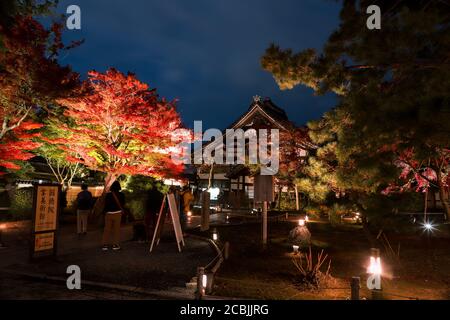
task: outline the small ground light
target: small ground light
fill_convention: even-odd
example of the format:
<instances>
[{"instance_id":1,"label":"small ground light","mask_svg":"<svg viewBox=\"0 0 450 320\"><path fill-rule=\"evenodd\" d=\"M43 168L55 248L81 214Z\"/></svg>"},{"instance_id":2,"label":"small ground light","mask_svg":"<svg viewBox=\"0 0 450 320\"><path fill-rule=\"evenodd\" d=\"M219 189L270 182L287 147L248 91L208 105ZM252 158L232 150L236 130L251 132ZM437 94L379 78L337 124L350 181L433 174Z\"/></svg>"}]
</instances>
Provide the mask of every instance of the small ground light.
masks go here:
<instances>
[{"instance_id":1,"label":"small ground light","mask_svg":"<svg viewBox=\"0 0 450 320\"><path fill-rule=\"evenodd\" d=\"M212 234L212 239L215 241L217 241L219 237L218 233L216 229L215 228Z\"/></svg>"},{"instance_id":2,"label":"small ground light","mask_svg":"<svg viewBox=\"0 0 450 320\"><path fill-rule=\"evenodd\" d=\"M380 275L382 274L382 270L380 257L375 257L371 256L370 258L370 262L368 270L369 275L370 274Z\"/></svg>"},{"instance_id":3,"label":"small ground light","mask_svg":"<svg viewBox=\"0 0 450 320\"><path fill-rule=\"evenodd\" d=\"M305 226L305 220L304 219L300 219L298 222L298 225L301 226Z\"/></svg>"},{"instance_id":4,"label":"small ground light","mask_svg":"<svg viewBox=\"0 0 450 320\"><path fill-rule=\"evenodd\" d=\"M6 225L2 224L0 226L0 248L4 248L6 247L3 242L2 239L2 234L4 229L6 229Z\"/></svg>"},{"instance_id":5,"label":"small ground light","mask_svg":"<svg viewBox=\"0 0 450 320\"><path fill-rule=\"evenodd\" d=\"M308 222L309 221L309 217L307 216L305 216L305 221Z\"/></svg>"},{"instance_id":6,"label":"small ground light","mask_svg":"<svg viewBox=\"0 0 450 320\"><path fill-rule=\"evenodd\" d=\"M381 275L382 273L381 261L380 256L379 249L375 248L372 248L371 251L369 268L368 269L368 273L370 274Z\"/></svg>"},{"instance_id":7,"label":"small ground light","mask_svg":"<svg viewBox=\"0 0 450 320\"><path fill-rule=\"evenodd\" d=\"M207 281L208 279L206 274L203 274L202 277L202 287L205 288L207 287L207 283L209 283Z\"/></svg>"},{"instance_id":8,"label":"small ground light","mask_svg":"<svg viewBox=\"0 0 450 320\"><path fill-rule=\"evenodd\" d=\"M298 253L299 251L299 247L300 246L296 245L291 246L293 247L293 251L294 253Z\"/></svg>"},{"instance_id":9,"label":"small ground light","mask_svg":"<svg viewBox=\"0 0 450 320\"><path fill-rule=\"evenodd\" d=\"M436 230L436 229L435 225L432 222L426 221L422 223L422 228L429 233L431 233Z\"/></svg>"},{"instance_id":10,"label":"small ground light","mask_svg":"<svg viewBox=\"0 0 450 320\"><path fill-rule=\"evenodd\" d=\"M187 214L188 217L191 217L192 216L192 212L190 211L188 211Z\"/></svg>"}]
</instances>

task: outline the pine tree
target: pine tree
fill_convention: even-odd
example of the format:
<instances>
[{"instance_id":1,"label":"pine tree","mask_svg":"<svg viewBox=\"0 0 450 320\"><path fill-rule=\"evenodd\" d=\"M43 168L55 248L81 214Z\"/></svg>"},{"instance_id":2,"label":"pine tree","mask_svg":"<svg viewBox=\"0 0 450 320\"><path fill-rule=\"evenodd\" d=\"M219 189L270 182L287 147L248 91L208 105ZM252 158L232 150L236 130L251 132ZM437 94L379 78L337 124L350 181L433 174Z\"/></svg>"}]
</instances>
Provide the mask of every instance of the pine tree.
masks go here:
<instances>
[{"instance_id":1,"label":"pine tree","mask_svg":"<svg viewBox=\"0 0 450 320\"><path fill-rule=\"evenodd\" d=\"M369 30L366 26L366 8L373 3L367 0L353 1L348 0L343 3L340 26L330 37L321 54L311 49L296 53L273 45L268 48L261 62L263 67L272 73L281 89L288 89L298 85L306 85L320 94L332 91L339 96L339 106L328 112L320 122L320 135L329 135L330 141L323 144L321 148L332 148L336 160L334 174L337 188L358 195L394 191L394 185L420 192L425 188L436 187L443 200L445 189L449 186L450 106L450 17L448 13L448 4L443 1L376 1L382 10L381 30ZM449 205L444 201L444 211L449 215Z\"/></svg>"}]
</instances>

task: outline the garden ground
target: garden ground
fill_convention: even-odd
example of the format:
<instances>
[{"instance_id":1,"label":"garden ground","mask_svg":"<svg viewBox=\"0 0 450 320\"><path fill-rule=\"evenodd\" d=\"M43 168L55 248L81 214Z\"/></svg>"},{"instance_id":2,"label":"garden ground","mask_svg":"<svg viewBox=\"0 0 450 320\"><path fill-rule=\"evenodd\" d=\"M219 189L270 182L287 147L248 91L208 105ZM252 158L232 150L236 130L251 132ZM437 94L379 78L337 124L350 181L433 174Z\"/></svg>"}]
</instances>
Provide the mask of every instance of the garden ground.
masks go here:
<instances>
[{"instance_id":1,"label":"garden ground","mask_svg":"<svg viewBox=\"0 0 450 320\"><path fill-rule=\"evenodd\" d=\"M10 223L7 230L3 235L3 240L8 247L0 250L0 298L9 299L83 299L91 297L107 298L139 298L139 295L118 293L115 289L103 290L84 288L83 283L90 281L119 287L124 286L131 288L147 289L151 292L160 292L177 291L180 295L189 293L182 290L195 274L198 266L206 265L214 256L214 252L208 243L197 239L185 238L186 246L180 254L168 226L159 244L153 252L149 254L149 243L130 241L132 234L131 226L122 227L122 250L117 252L112 251L102 252L100 247L101 229L97 228L88 233L85 238L79 239L74 232L75 226L71 224L62 226L59 241L58 258L29 263L28 256L29 222L22 223ZM65 281L41 281L45 277L51 277L64 279L68 277L66 270L69 265L77 265L81 268L82 290L67 290ZM48 294L42 294L43 288L48 289ZM35 276L41 279L30 279Z\"/></svg>"},{"instance_id":2,"label":"garden ground","mask_svg":"<svg viewBox=\"0 0 450 320\"><path fill-rule=\"evenodd\" d=\"M148 254L149 244L124 240L122 252L101 252L99 248L101 229L92 230L84 239L79 240L74 233L74 224L62 225L61 230L59 256L57 261L49 260L31 264L27 262L28 252L29 222L9 224L2 238L8 247L0 250L0 298L7 299L137 299L162 298L148 292L143 294L106 288L83 286L81 291L66 289L65 282L36 280L22 274L42 275L67 278L66 269L69 264L78 264L82 271L82 279L119 286L136 287L168 292L176 288L182 288L195 274L197 266L206 265L215 255L208 244L190 236L186 240L187 246L182 254L178 253L172 235L166 233L154 253ZM296 226L297 221L294 217L287 220L282 217L269 223L269 244L267 250L263 251L260 244L261 226L257 219L250 217L244 219L228 214L211 215L212 228L218 228L221 243L228 241L230 245L230 258L224 262L215 278L214 296L265 299L348 299L350 295L350 277L361 276L361 296L370 300L371 294L365 287L366 271L370 246L361 227L356 225L344 225L332 226L326 221L312 221L307 225L312 234L312 248L314 255L322 250L331 258L331 279L317 290L301 290L294 285L296 270L292 262L293 255L291 246L287 241L289 231ZM450 267L450 254L448 225L441 225L429 240L419 231L406 234L386 234L390 244L399 254L399 263L387 258L385 249L381 251L384 266L383 291L385 299L450 299L450 280L447 271ZM130 239L132 234L131 226L127 226L122 231L123 240ZM198 217L194 217L190 227L198 226ZM209 237L210 231L202 234ZM171 230L167 225L166 232Z\"/></svg>"},{"instance_id":3,"label":"garden ground","mask_svg":"<svg viewBox=\"0 0 450 320\"><path fill-rule=\"evenodd\" d=\"M297 220L283 220L269 223L269 232L270 242L267 250L262 251L260 243L261 231L260 223L250 223L238 225L218 227L221 241L230 241L230 257L223 265L217 277L215 295L265 299L350 299L350 280L352 276L361 276L361 297L371 299L371 293L366 288L366 268L368 264L370 246L361 227L354 225L332 226L325 221L315 221L308 225L312 235L312 249L314 255L323 249L331 258L331 279L318 290L300 290L292 283L297 273L292 261L293 256L292 248L287 241L289 231L295 227ZM397 234L388 234L386 239L399 255L399 262L387 259L385 250L381 251L384 276L382 282L384 299L450 299L450 277L446 270L450 270L450 254L448 225L442 225L440 231L436 231L430 241L418 230L407 235ZM328 268L326 262L323 269Z\"/></svg>"}]
</instances>

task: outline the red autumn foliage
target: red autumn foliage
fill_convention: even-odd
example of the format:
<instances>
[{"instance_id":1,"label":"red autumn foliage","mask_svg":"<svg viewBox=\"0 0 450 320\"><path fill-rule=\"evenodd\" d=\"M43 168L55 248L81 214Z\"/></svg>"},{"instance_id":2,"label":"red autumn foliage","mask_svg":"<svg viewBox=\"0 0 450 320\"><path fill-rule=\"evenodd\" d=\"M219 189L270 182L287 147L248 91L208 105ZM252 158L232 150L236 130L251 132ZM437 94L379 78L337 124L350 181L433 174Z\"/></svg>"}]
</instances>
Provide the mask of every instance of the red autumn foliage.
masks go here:
<instances>
[{"instance_id":1,"label":"red autumn foliage","mask_svg":"<svg viewBox=\"0 0 450 320\"><path fill-rule=\"evenodd\" d=\"M61 149L67 152L67 161L80 162L92 169L108 173L105 183L108 187L119 174L139 174L159 177L168 176L176 176L182 172L184 166L174 164L169 153L184 138L189 138L190 132L182 128L181 120L176 110L174 102L168 102L158 97L155 90L151 90L147 84L141 82L132 74L124 74L114 69L110 69L105 73L90 71L88 80L83 85L87 93L82 97L58 100L66 108L65 115L73 119L74 125L64 127L66 135L52 142L59 144Z\"/></svg>"},{"instance_id":2,"label":"red autumn foliage","mask_svg":"<svg viewBox=\"0 0 450 320\"><path fill-rule=\"evenodd\" d=\"M20 169L19 161L27 160L33 156L30 152L41 145L32 139L38 136L35 130L41 128L41 124L35 122L31 119L39 109L46 108L48 104L59 98L72 94L79 84L78 74L72 72L69 67L61 67L57 61L58 52L65 48L61 41L61 24L55 24L48 30L41 24L31 17L16 16L14 25L7 27L0 25L0 35L2 50L0 50L0 167L11 169Z\"/></svg>"},{"instance_id":3,"label":"red autumn foliage","mask_svg":"<svg viewBox=\"0 0 450 320\"><path fill-rule=\"evenodd\" d=\"M279 171L277 178L280 183L287 184L292 184L294 179L302 169L305 164L305 154L302 154L302 150L306 150L309 143L310 145L310 140L306 129L294 127L291 129L280 133L280 143L279 147L280 155Z\"/></svg>"},{"instance_id":4,"label":"red autumn foliage","mask_svg":"<svg viewBox=\"0 0 450 320\"><path fill-rule=\"evenodd\" d=\"M449 187L450 177L449 164L450 166L450 149L444 149L436 150L435 156L427 161L415 159L415 153L413 148L409 148L401 153L395 163L401 170L399 177L399 184L391 184L381 193L386 194L394 192L402 192L410 190L414 190L416 192L424 192L433 186L439 189Z\"/></svg>"},{"instance_id":5,"label":"red autumn foliage","mask_svg":"<svg viewBox=\"0 0 450 320\"><path fill-rule=\"evenodd\" d=\"M16 170L20 169L20 165L17 164L16 161L25 161L33 157L34 155L28 151L38 148L41 144L32 140L40 134L31 130L42 128L41 124L30 122L22 122L22 125L9 132L8 133L6 138L0 144L0 166L7 169ZM4 174L2 171L0 174Z\"/></svg>"}]
</instances>

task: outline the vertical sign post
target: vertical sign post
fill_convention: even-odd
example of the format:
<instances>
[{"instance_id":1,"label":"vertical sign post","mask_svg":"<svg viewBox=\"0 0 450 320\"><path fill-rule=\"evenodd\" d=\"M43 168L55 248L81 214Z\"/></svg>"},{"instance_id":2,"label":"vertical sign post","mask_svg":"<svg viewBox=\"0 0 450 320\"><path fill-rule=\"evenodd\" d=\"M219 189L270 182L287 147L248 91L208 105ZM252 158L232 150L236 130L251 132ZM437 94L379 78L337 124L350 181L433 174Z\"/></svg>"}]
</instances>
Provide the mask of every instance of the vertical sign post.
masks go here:
<instances>
[{"instance_id":1,"label":"vertical sign post","mask_svg":"<svg viewBox=\"0 0 450 320\"><path fill-rule=\"evenodd\" d=\"M34 186L33 209L31 239L30 258L33 259L48 256L56 256L57 250L57 238L58 220L60 208L60 200L61 186L52 184L40 184Z\"/></svg>"},{"instance_id":2,"label":"vertical sign post","mask_svg":"<svg viewBox=\"0 0 450 320\"><path fill-rule=\"evenodd\" d=\"M267 201L264 201L263 203L263 207L262 226L262 242L263 248L266 248L267 244L267 232L268 234L267 225L267 217L268 205Z\"/></svg>"},{"instance_id":3,"label":"vertical sign post","mask_svg":"<svg viewBox=\"0 0 450 320\"><path fill-rule=\"evenodd\" d=\"M201 221L201 231L205 231L209 230L210 214L210 193L206 191L202 191L202 202Z\"/></svg>"},{"instance_id":4,"label":"vertical sign post","mask_svg":"<svg viewBox=\"0 0 450 320\"><path fill-rule=\"evenodd\" d=\"M254 177L254 202L263 202L262 225L262 243L264 249L267 245L268 234L267 225L267 220L268 202L274 201L274 183L273 176L267 175L258 175Z\"/></svg>"}]
</instances>

